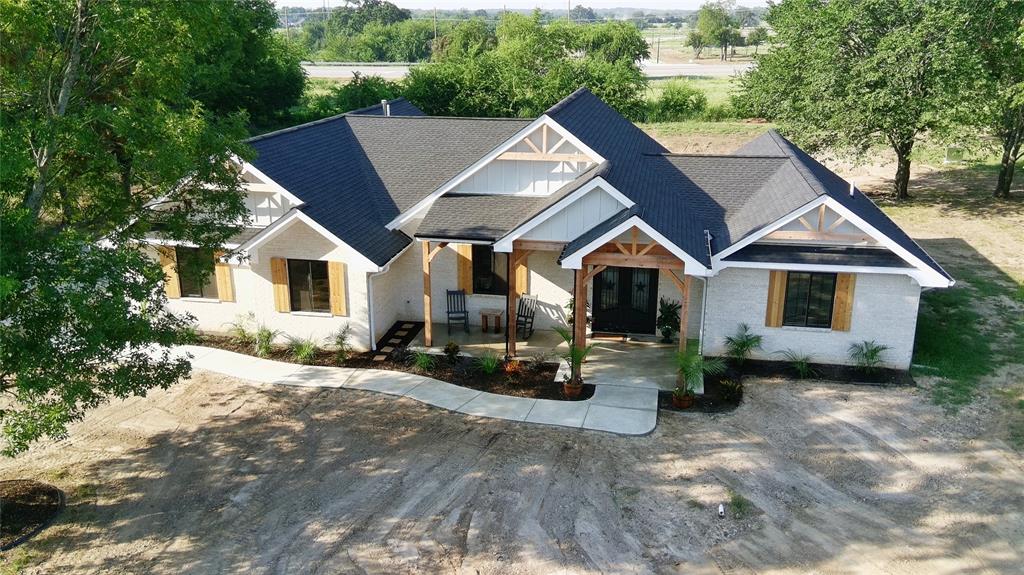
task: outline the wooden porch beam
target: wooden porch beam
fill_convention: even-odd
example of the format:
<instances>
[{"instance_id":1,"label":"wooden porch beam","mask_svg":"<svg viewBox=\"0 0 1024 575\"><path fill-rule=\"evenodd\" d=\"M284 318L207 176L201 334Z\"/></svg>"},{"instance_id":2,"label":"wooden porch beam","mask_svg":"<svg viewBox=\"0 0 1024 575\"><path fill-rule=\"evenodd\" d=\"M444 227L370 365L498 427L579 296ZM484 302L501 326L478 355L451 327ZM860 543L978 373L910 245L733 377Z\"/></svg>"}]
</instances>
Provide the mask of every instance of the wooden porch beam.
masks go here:
<instances>
[{"instance_id":1,"label":"wooden porch beam","mask_svg":"<svg viewBox=\"0 0 1024 575\"><path fill-rule=\"evenodd\" d=\"M574 281L573 338L573 343L574 347L581 349L586 346L586 318L587 296L587 269L583 269L575 270Z\"/></svg>"},{"instance_id":2,"label":"wooden porch beam","mask_svg":"<svg viewBox=\"0 0 1024 575\"><path fill-rule=\"evenodd\" d=\"M804 240L827 241L838 241L856 243L864 242L873 243L874 239L866 235L850 234L843 234L826 232L808 231L774 231L764 237L764 239L773 240Z\"/></svg>"},{"instance_id":3,"label":"wooden porch beam","mask_svg":"<svg viewBox=\"0 0 1024 575\"><path fill-rule=\"evenodd\" d=\"M680 291L680 305L681 303L680 314L679 343L679 352L685 353L687 345L687 329L689 309L691 278L686 278L684 270L682 279L673 270L668 270L668 275Z\"/></svg>"},{"instance_id":4,"label":"wooden porch beam","mask_svg":"<svg viewBox=\"0 0 1024 575\"><path fill-rule=\"evenodd\" d=\"M441 242L435 247L429 251L428 256L428 261L432 261L436 255L449 244L446 242ZM428 244L430 242L425 242Z\"/></svg>"},{"instance_id":5,"label":"wooden porch beam","mask_svg":"<svg viewBox=\"0 0 1024 575\"><path fill-rule=\"evenodd\" d=\"M554 251L561 252L567 244L565 242L530 240L515 240L513 243L513 249L533 251Z\"/></svg>"},{"instance_id":6,"label":"wooden porch beam","mask_svg":"<svg viewBox=\"0 0 1024 575\"><path fill-rule=\"evenodd\" d=\"M594 267L584 276L584 283L589 282L594 276L608 268L604 265L599 265Z\"/></svg>"},{"instance_id":7,"label":"wooden porch beam","mask_svg":"<svg viewBox=\"0 0 1024 575\"><path fill-rule=\"evenodd\" d=\"M683 269L684 263L674 256L653 255L635 256L618 253L592 253L583 257L582 263L586 265L602 265L620 267L628 267L650 269Z\"/></svg>"},{"instance_id":8,"label":"wooden porch beam","mask_svg":"<svg viewBox=\"0 0 1024 575\"><path fill-rule=\"evenodd\" d=\"M618 241L616 239L613 243L615 247L617 247L619 251L623 254L628 255L635 255L636 252L632 253L622 244ZM634 249L635 251L635 244Z\"/></svg>"},{"instance_id":9,"label":"wooden porch beam","mask_svg":"<svg viewBox=\"0 0 1024 575\"><path fill-rule=\"evenodd\" d=\"M639 229L634 226L631 230L631 255L637 255L637 242L639 233Z\"/></svg>"}]
</instances>

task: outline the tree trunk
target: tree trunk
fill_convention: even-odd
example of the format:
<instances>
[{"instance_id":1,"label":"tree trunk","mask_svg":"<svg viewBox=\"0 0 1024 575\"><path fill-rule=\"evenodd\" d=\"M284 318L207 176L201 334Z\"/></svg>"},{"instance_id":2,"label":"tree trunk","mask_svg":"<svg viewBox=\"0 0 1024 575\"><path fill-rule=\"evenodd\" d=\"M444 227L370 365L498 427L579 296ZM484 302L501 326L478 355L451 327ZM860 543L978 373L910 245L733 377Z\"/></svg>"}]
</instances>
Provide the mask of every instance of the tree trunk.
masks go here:
<instances>
[{"instance_id":1,"label":"tree trunk","mask_svg":"<svg viewBox=\"0 0 1024 575\"><path fill-rule=\"evenodd\" d=\"M908 189L909 185L911 161L910 156L914 143L912 139L908 142L904 142L894 146L894 149L897 155L897 169L894 182L894 192L897 201L902 201L910 198Z\"/></svg>"},{"instance_id":2,"label":"tree trunk","mask_svg":"<svg viewBox=\"0 0 1024 575\"><path fill-rule=\"evenodd\" d=\"M1018 117L1017 125L1005 133L1002 144L1003 150L997 183L993 196L998 198L1009 199L1017 161L1019 160L1022 143L1024 143L1024 113Z\"/></svg>"},{"instance_id":3,"label":"tree trunk","mask_svg":"<svg viewBox=\"0 0 1024 575\"><path fill-rule=\"evenodd\" d=\"M50 132L41 150L34 154L37 174L30 192L25 201L25 205L29 210L33 218L37 218L42 207L52 161L56 151L56 123L64 116L73 89L78 77L81 59L82 37L86 29L85 22L89 18L87 0L78 0L72 26L71 41L68 50L68 61L64 71L56 106L50 108ZM47 100L51 96L47 92Z\"/></svg>"}]
</instances>

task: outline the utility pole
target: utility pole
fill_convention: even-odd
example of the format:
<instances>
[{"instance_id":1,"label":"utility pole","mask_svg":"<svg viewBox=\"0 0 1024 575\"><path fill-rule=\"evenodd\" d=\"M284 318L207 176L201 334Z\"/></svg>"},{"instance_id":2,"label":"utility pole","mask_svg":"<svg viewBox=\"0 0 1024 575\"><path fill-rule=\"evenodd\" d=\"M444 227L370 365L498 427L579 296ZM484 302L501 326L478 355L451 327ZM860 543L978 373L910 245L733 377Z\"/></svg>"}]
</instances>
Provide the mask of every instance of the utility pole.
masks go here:
<instances>
[{"instance_id":1,"label":"utility pole","mask_svg":"<svg viewBox=\"0 0 1024 575\"><path fill-rule=\"evenodd\" d=\"M434 47L436 50L437 42L437 11L436 6L433 9L433 21L434 43Z\"/></svg>"},{"instance_id":2,"label":"utility pole","mask_svg":"<svg viewBox=\"0 0 1024 575\"><path fill-rule=\"evenodd\" d=\"M656 59L656 63L660 63L660 52L661 38L660 35L657 39Z\"/></svg>"}]
</instances>

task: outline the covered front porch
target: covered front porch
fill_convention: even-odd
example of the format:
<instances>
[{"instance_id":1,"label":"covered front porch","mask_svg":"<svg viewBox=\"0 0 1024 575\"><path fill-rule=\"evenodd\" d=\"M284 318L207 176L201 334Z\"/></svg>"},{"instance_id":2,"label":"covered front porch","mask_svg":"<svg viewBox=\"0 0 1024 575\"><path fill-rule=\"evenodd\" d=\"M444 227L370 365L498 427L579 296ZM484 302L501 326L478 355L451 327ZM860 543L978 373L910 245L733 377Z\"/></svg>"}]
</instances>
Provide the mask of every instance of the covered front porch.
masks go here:
<instances>
[{"instance_id":1,"label":"covered front porch","mask_svg":"<svg viewBox=\"0 0 1024 575\"><path fill-rule=\"evenodd\" d=\"M421 239L423 280L424 330L414 345L439 353L450 340L470 355L494 354L523 358L541 355L562 356L568 346L553 328L559 326L571 328L574 346L594 345L582 371L587 383L626 385L672 389L676 380L676 354L696 349L696 340L688 340L688 335L697 335L690 325L700 318L691 318L693 277L685 275L685 262L638 227L632 224L620 229L611 228L584 241L564 242L514 239L509 252L494 252L494 257L503 256L505 296L474 295L473 270L481 246ZM677 343L659 343L654 320L661 299L679 302ZM448 290L462 290L466 295L471 320L468 334L462 324L449 326L438 319L446 316ZM529 337L516 327L520 298L536 298L545 316ZM501 307L503 319L501 332L483 331L476 314L482 306ZM644 321L617 324L608 318L627 318L632 313ZM453 250L456 254L455 266L445 260ZM639 334L629 327L641 325ZM443 272L435 276L435 267Z\"/></svg>"}]
</instances>

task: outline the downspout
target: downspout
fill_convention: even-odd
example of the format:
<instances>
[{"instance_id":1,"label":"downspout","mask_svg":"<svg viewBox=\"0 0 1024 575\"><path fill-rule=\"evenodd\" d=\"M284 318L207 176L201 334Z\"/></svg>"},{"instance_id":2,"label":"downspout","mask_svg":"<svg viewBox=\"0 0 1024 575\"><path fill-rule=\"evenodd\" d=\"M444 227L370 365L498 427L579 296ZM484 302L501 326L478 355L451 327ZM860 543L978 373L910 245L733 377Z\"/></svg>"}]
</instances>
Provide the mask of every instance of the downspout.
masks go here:
<instances>
[{"instance_id":1,"label":"downspout","mask_svg":"<svg viewBox=\"0 0 1024 575\"><path fill-rule=\"evenodd\" d=\"M703 276L704 283L702 293L702 307L699 334L699 346L698 351L700 356L704 356L705 332L705 326L707 306L709 290L709 276ZM704 233L708 255L713 269L714 265L711 242L712 236L709 230L705 229Z\"/></svg>"},{"instance_id":2,"label":"downspout","mask_svg":"<svg viewBox=\"0 0 1024 575\"><path fill-rule=\"evenodd\" d=\"M390 262L377 272L367 273L367 298L368 324L370 340L370 351L377 351L375 331L374 301L373 294L373 278L377 276L382 275L388 271L390 267Z\"/></svg>"}]
</instances>

